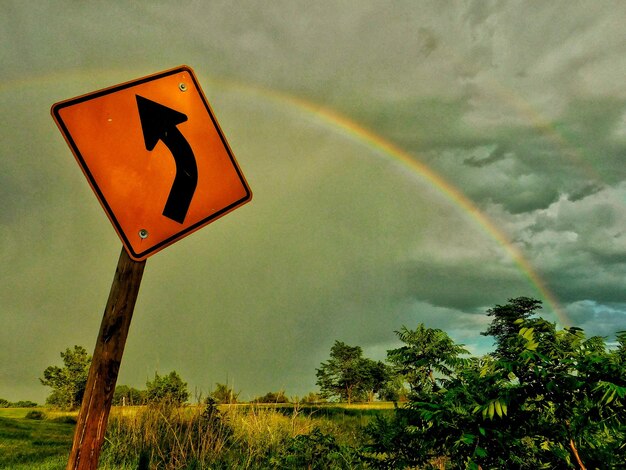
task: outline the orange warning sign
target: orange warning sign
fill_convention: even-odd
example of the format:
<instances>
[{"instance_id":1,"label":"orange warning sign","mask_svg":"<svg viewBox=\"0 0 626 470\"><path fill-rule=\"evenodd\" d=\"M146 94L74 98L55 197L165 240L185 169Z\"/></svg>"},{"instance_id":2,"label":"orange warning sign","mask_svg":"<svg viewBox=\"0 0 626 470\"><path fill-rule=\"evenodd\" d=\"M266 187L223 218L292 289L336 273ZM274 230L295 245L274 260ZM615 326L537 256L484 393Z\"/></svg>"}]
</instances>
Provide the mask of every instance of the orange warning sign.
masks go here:
<instances>
[{"instance_id":1,"label":"orange warning sign","mask_svg":"<svg viewBox=\"0 0 626 470\"><path fill-rule=\"evenodd\" d=\"M249 201L252 194L229 146L191 68L183 66L57 103L52 106L52 115L131 258L140 261Z\"/></svg>"}]
</instances>

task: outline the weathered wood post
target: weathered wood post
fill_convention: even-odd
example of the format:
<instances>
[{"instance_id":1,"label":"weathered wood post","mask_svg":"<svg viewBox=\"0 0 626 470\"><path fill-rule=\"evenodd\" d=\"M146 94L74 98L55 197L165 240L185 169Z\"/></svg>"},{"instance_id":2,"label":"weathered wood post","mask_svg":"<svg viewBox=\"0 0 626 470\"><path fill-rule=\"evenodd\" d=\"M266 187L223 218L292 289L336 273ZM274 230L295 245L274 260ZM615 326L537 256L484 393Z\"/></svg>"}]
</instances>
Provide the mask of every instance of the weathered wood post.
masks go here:
<instances>
[{"instance_id":1,"label":"weathered wood post","mask_svg":"<svg viewBox=\"0 0 626 470\"><path fill-rule=\"evenodd\" d=\"M134 261L128 255L125 249L122 249L104 313L94 352L84 395L76 426L72 448L66 470L96 470L100 452L103 442L119 369L146 261Z\"/></svg>"}]
</instances>

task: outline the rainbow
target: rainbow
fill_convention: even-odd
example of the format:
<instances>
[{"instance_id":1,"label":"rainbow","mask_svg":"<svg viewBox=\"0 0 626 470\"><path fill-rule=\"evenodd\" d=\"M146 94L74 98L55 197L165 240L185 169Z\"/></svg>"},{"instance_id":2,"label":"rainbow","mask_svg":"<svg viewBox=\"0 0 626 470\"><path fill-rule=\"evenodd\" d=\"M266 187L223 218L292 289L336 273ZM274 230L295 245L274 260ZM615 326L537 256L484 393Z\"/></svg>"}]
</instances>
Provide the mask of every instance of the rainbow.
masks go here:
<instances>
[{"instance_id":1,"label":"rainbow","mask_svg":"<svg viewBox=\"0 0 626 470\"><path fill-rule=\"evenodd\" d=\"M217 86L266 98L293 108L323 122L344 135L372 149L427 181L453 203L475 220L480 227L506 251L523 274L542 296L562 326L569 326L571 323L556 297L530 263L502 230L497 227L475 204L458 189L433 170L418 160L411 154L379 135L338 112L298 97L271 89L240 82L222 80L204 76L207 81ZM89 81L100 81L103 75L110 76L115 79L119 76L128 76L128 70L103 71L79 70L52 75L33 77L26 81L13 80L0 83L0 92L33 84L42 84L66 80L68 76L77 77L84 77ZM564 145L563 138L548 124L539 118L537 113L517 98L513 100L510 93L506 93L514 108L526 117L532 116L532 121L540 121L539 129L559 144ZM500 96L505 94L500 88Z\"/></svg>"},{"instance_id":2,"label":"rainbow","mask_svg":"<svg viewBox=\"0 0 626 470\"><path fill-rule=\"evenodd\" d=\"M327 124L332 128L376 151L396 163L423 178L442 193L454 204L459 207L473 219L484 229L491 238L501 245L527 279L535 286L557 318L561 326L571 326L570 322L558 300L548 287L545 282L521 252L502 230L497 227L475 204L458 189L433 170L399 147L381 136L343 115L331 109L323 107L296 96L290 95L274 90L237 82L208 79L213 83L224 88L258 95L295 108Z\"/></svg>"}]
</instances>

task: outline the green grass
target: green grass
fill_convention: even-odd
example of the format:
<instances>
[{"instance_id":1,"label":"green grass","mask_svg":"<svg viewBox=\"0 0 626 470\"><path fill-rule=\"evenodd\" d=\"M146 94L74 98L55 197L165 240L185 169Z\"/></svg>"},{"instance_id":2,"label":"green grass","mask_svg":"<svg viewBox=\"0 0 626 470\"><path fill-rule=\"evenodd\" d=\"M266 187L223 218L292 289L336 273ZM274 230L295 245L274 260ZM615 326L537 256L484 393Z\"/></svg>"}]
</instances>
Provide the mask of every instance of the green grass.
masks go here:
<instances>
[{"instance_id":1,"label":"green grass","mask_svg":"<svg viewBox=\"0 0 626 470\"><path fill-rule=\"evenodd\" d=\"M17 409L9 408L0 410L0 469L23 470L29 469L42 470L53 470L65 468L72 440L74 425L47 419L39 420L25 419L26 414L33 409Z\"/></svg>"}]
</instances>

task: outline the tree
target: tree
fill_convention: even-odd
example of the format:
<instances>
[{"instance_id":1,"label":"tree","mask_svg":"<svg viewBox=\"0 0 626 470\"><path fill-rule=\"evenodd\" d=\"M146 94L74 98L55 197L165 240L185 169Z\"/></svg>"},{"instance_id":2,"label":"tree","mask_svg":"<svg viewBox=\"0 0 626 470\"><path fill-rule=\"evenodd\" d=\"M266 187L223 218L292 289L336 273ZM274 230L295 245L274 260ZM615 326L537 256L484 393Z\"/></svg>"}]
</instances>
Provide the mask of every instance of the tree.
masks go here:
<instances>
[{"instance_id":1,"label":"tree","mask_svg":"<svg viewBox=\"0 0 626 470\"><path fill-rule=\"evenodd\" d=\"M398 395L397 390L394 390L395 383L392 378L392 372L391 368L381 361L375 361L364 357L361 366L363 369L363 383L361 388L366 395L369 402L373 402L376 395L381 399L387 399ZM392 398L394 401L398 398Z\"/></svg>"},{"instance_id":2,"label":"tree","mask_svg":"<svg viewBox=\"0 0 626 470\"><path fill-rule=\"evenodd\" d=\"M457 345L443 330L427 328L420 323L414 331L403 326L400 330L395 332L398 337L405 345L397 349L388 351L387 358L391 364L394 371L405 379L413 393L437 390L442 382L453 375L456 367L462 362L460 356L469 352L461 345ZM435 373L439 374L437 379Z\"/></svg>"},{"instance_id":3,"label":"tree","mask_svg":"<svg viewBox=\"0 0 626 470\"><path fill-rule=\"evenodd\" d=\"M383 389L388 380L388 371L385 364L363 357L362 347L356 346L350 346L340 341L336 341L331 348L329 360L321 364L320 368L316 370L317 384L320 388L321 396L325 398L337 397L350 403L355 400L372 399L374 395Z\"/></svg>"},{"instance_id":4,"label":"tree","mask_svg":"<svg viewBox=\"0 0 626 470\"><path fill-rule=\"evenodd\" d=\"M135 406L145 404L147 392L143 390L139 390L133 387L130 387L126 385L118 385L115 389L112 404L116 406Z\"/></svg>"},{"instance_id":5,"label":"tree","mask_svg":"<svg viewBox=\"0 0 626 470\"><path fill-rule=\"evenodd\" d=\"M319 393L315 392L309 392L308 394L303 397L299 400L299 403L308 404L314 404L323 403L326 401Z\"/></svg>"},{"instance_id":6,"label":"tree","mask_svg":"<svg viewBox=\"0 0 626 470\"><path fill-rule=\"evenodd\" d=\"M218 403L221 404L232 404L236 403L240 392L234 392L232 388L225 384L220 383L216 383L215 389L210 393L210 397Z\"/></svg>"},{"instance_id":7,"label":"tree","mask_svg":"<svg viewBox=\"0 0 626 470\"><path fill-rule=\"evenodd\" d=\"M45 386L51 387L52 391L46 400L46 404L70 410L77 408L80 404L85 390L91 359L86 350L81 346L75 345L72 349L68 348L65 352L61 352L60 354L64 364L63 368L56 366L50 366L45 369L43 373L43 378L40 378L40 382Z\"/></svg>"},{"instance_id":8,"label":"tree","mask_svg":"<svg viewBox=\"0 0 626 470\"><path fill-rule=\"evenodd\" d=\"M397 409L392 419L378 419L370 428L372 451L381 456L383 465L397 467L434 465L435 461L453 468L618 468L626 459L626 361L626 332L617 333L618 347L608 351L604 338L596 337L587 338L581 328L572 327L558 330L554 324L534 315L541 303L537 300L521 297L489 310L488 315L494 317L486 333L496 337L496 351L482 357L460 357L461 347L439 330L431 330L421 325L414 331L403 329L400 337L406 346L388 352L389 360L403 375L412 388L407 405Z\"/></svg>"},{"instance_id":9,"label":"tree","mask_svg":"<svg viewBox=\"0 0 626 470\"><path fill-rule=\"evenodd\" d=\"M262 396L256 398L252 400L252 403L276 403L274 404L281 403L290 403L289 398L285 395L284 391L279 391L277 392L269 392Z\"/></svg>"},{"instance_id":10,"label":"tree","mask_svg":"<svg viewBox=\"0 0 626 470\"><path fill-rule=\"evenodd\" d=\"M518 334L519 330L519 323L529 318L537 312L541 307L541 301L526 297L517 297L519 298L509 299L508 303L503 306L498 304L493 308L487 310L487 316L494 317L486 331L481 333L481 335L494 337L496 341L496 349L493 355L503 359L511 359L515 357L515 350L519 348L522 344L522 340ZM512 354L512 357L506 357L507 354Z\"/></svg>"},{"instance_id":11,"label":"tree","mask_svg":"<svg viewBox=\"0 0 626 470\"><path fill-rule=\"evenodd\" d=\"M169 374L162 376L155 372L154 380L146 382L146 398L149 403L166 403L176 405L181 405L187 401L189 397L187 389L187 385L175 371L169 372Z\"/></svg>"}]
</instances>

